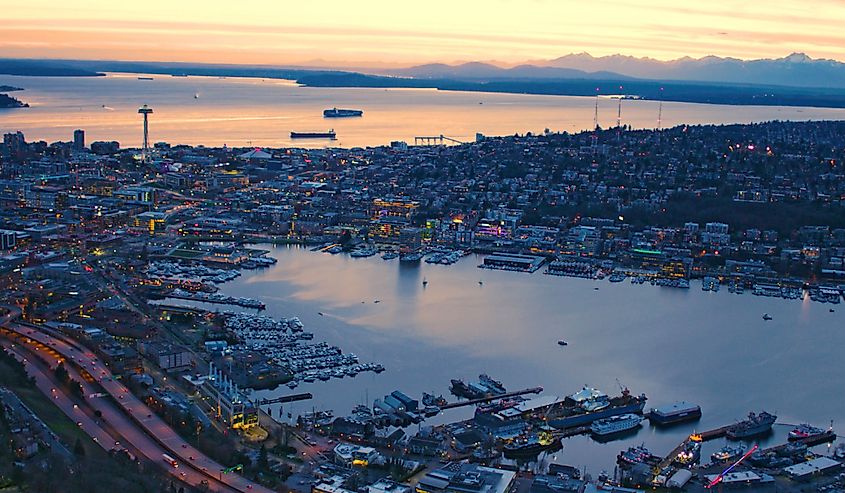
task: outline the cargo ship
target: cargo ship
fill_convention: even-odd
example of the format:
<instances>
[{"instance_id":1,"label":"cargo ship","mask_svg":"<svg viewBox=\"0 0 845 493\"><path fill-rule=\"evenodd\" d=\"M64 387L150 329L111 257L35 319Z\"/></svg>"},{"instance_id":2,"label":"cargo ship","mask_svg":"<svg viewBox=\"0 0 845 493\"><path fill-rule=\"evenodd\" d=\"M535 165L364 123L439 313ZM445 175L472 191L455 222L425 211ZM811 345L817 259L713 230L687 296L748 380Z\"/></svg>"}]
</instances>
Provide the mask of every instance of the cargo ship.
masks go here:
<instances>
[{"instance_id":1,"label":"cargo ship","mask_svg":"<svg viewBox=\"0 0 845 493\"><path fill-rule=\"evenodd\" d=\"M741 439L750 438L767 433L771 430L772 426L778 417L767 412L763 411L759 414L752 412L748 414L748 419L735 424L728 429L726 433L727 437L731 439Z\"/></svg>"},{"instance_id":2,"label":"cargo ship","mask_svg":"<svg viewBox=\"0 0 845 493\"><path fill-rule=\"evenodd\" d=\"M642 420L642 416L632 413L624 414L596 420L592 423L590 428L592 434L601 437L605 437L631 430L640 426Z\"/></svg>"},{"instance_id":3,"label":"cargo ship","mask_svg":"<svg viewBox=\"0 0 845 493\"><path fill-rule=\"evenodd\" d=\"M321 139L319 138L336 139L336 134L333 129L326 132L296 132L294 131L290 132L290 137L293 139Z\"/></svg>"},{"instance_id":4,"label":"cargo ship","mask_svg":"<svg viewBox=\"0 0 845 493\"><path fill-rule=\"evenodd\" d=\"M323 116L327 118L359 117L363 116L363 111L354 109L341 109L334 107L336 108L327 109L323 111Z\"/></svg>"},{"instance_id":5,"label":"cargo ship","mask_svg":"<svg viewBox=\"0 0 845 493\"><path fill-rule=\"evenodd\" d=\"M632 396L628 389L624 389L621 395L605 400L598 397L592 400L578 401L572 398L582 393L580 392L566 398L563 408L554 413L555 416L548 421L549 425L557 429L563 429L588 425L597 420L630 413L641 415L647 400L645 393L638 396Z\"/></svg>"},{"instance_id":6,"label":"cargo ship","mask_svg":"<svg viewBox=\"0 0 845 493\"><path fill-rule=\"evenodd\" d=\"M657 408L652 408L648 415L650 422L656 425L664 426L683 422L696 420L701 417L701 410L699 406L682 401L670 405Z\"/></svg>"}]
</instances>

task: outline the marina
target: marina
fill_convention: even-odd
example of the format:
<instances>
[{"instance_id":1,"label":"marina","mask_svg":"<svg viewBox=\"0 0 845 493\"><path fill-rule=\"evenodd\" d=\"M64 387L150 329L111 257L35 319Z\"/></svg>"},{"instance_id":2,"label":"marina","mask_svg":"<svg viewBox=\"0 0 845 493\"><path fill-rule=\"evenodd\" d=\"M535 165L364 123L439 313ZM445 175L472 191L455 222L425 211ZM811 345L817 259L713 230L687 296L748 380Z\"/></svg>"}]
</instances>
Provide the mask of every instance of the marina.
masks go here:
<instances>
[{"instance_id":1,"label":"marina","mask_svg":"<svg viewBox=\"0 0 845 493\"><path fill-rule=\"evenodd\" d=\"M750 306L727 290L703 294L700 289L690 290L634 289L626 283L611 283L594 295L592 281L541 276L525 276L507 272L491 272L485 275L483 289L478 289L477 257L470 254L448 268L426 263L384 262L381 258L353 259L345 255L320 256L305 249L286 247L271 248L271 255L285 261L288 270L281 278L270 269L275 291L288 298L287 309L299 313L305 323L319 325L328 343L335 341L354 353L376 359L390 369L372 381L372 377L299 383L314 394L311 405L301 408L294 402L291 409L342 409L363 398L366 390L372 395L400 388L409 395L447 391L453 372L439 372L440 388L400 376L411 370L433 372L425 363L390 356L392 345L383 346L378 354L344 335L372 330L398 338L413 337L426 358L455 358L477 346L452 331L445 345L431 342L425 337L433 329L465 325L453 316L467 306L485 306L491 302L508 306L516 292L534 296L554 288L564 298L564 306L574 304L598 314L598 319L581 329L566 326L565 337L569 343L578 338L578 350L561 360L559 319L542 317L547 312L542 303L518 307L520 319L536 321L527 326L531 335L514 340L512 328L518 323L516 318L492 319L482 314L470 324L484 326L490 357L473 357L462 374L476 375L488 369L502 376L505 387L528 388L542 382L546 392L563 392L568 389L543 377L550 371L570 375L574 380L595 381L596 373L584 371L590 364L580 356L581 351L610 351L613 367L632 359L628 353L614 350L615 344L601 337L596 341L594 323L620 328L646 324L665 337L687 340L684 332L669 334L669 325L654 325L648 317L626 322L601 309L607 303L624 306L642 303L656 303L655 299L673 300L689 311L711 314L728 311L748 324L762 323L759 314L765 311L775 315L773 330L789 340L786 324L805 324L789 313L791 304L752 296ZM680 358L681 354L653 353L648 346L633 341L634 332L612 332L648 356L657 372L633 378L628 369L597 373L606 388L614 386L616 378L625 373L625 384L645 391L658 405L694 391L695 404L708 411L695 425L683 422L648 435L649 448L670 450L695 429L711 429L708 424L724 423L747 411L733 407L727 399L733 391L722 397L707 392L694 374L685 373L686 385L656 393L655 389L672 387L662 375L671 375L666 368L695 366L710 375L721 365L727 374L737 360L704 345L698 351L711 352L716 361L702 366L699 359ZM570 436L567 450L584 458L592 469L611 468L604 453L583 442L583 426L560 430L560 436ZM380 281L355 296L347 296L333 284L319 281L321 275L330 273L337 279L364 277ZM260 296L262 283L242 282L261 273L246 275L222 286L249 296ZM468 406L445 410L425 422L433 425L471 417ZM774 407L788 410L790 406L774 388L760 397ZM461 295L461 306L447 300L468 283L475 287L476 296ZM823 422L837 417L836 411L817 409L818 417L807 415L807 419ZM613 444L642 443L644 432L618 440ZM826 308L819 312L810 306L810 313L819 324L829 315ZM434 301L446 304L436 317L426 309ZM802 342L797 338L791 356L807 355ZM319 286L324 295L316 300L296 293L307 293ZM407 313L416 313L408 330L396 329L404 327ZM361 299L381 299L380 304L360 304ZM267 309L268 314L278 313L272 302ZM531 360L544 368L531 371ZM752 374L740 378L766 378ZM756 345L747 345L754 355ZM731 335L744 341L743 334Z\"/></svg>"}]
</instances>

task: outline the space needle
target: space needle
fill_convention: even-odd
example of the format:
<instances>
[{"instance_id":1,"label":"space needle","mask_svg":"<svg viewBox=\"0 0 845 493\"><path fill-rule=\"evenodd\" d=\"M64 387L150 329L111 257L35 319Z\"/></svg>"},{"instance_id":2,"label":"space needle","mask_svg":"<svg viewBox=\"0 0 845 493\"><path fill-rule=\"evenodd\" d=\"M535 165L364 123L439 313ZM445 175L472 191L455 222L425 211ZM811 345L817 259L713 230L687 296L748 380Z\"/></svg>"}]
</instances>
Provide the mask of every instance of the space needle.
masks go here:
<instances>
[{"instance_id":1,"label":"space needle","mask_svg":"<svg viewBox=\"0 0 845 493\"><path fill-rule=\"evenodd\" d=\"M146 163L147 159L149 150L148 121L148 115L154 112L146 103L143 106L139 108L138 113L143 115L143 149L142 153L143 159Z\"/></svg>"}]
</instances>

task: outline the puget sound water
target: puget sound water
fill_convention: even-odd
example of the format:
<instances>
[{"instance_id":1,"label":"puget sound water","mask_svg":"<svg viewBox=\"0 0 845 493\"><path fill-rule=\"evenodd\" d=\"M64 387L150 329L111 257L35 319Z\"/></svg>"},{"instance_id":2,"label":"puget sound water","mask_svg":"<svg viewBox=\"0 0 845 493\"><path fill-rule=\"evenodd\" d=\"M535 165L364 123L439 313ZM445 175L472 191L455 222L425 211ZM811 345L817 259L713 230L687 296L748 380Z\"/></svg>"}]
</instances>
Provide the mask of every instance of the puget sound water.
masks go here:
<instances>
[{"instance_id":1,"label":"puget sound water","mask_svg":"<svg viewBox=\"0 0 845 493\"><path fill-rule=\"evenodd\" d=\"M151 76L153 80L139 80L138 74L109 74L104 77L25 77L0 75L0 84L25 88L11 95L30 104L30 108L0 110L0 132L23 131L29 140L71 141L74 128L85 129L87 142L116 139L124 147L140 147L142 138L141 118L136 109L145 103L152 107L149 136L153 142L164 141L174 144L248 146L348 147L385 145L396 139L413 143L414 136L445 136L461 141L473 141L477 132L489 135L508 135L546 130L574 132L593 128L595 98L447 91L424 89L322 88L301 87L292 81L278 79ZM773 120L845 119L845 109L756 106L732 106L667 102L663 104L661 125L759 122ZM658 101L623 100L622 123L637 128L658 127ZM600 98L598 123L606 128L617 124L617 100ZM290 131L323 131L335 129L338 140L290 140ZM331 107L363 109L364 117L324 119L321 111Z\"/></svg>"}]
</instances>

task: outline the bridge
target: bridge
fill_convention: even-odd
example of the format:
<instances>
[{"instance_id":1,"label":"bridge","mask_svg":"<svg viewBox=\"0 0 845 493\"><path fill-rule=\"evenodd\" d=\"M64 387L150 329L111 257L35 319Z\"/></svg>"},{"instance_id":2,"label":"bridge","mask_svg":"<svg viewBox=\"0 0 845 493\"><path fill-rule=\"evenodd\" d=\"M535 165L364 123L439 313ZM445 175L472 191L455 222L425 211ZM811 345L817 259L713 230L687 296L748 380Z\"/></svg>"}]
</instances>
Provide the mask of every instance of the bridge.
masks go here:
<instances>
[{"instance_id":1,"label":"bridge","mask_svg":"<svg viewBox=\"0 0 845 493\"><path fill-rule=\"evenodd\" d=\"M444 145L445 142L449 142L457 144L464 144L465 142L452 138L439 134L441 135L435 136L418 136L414 137L414 145L430 146L439 145Z\"/></svg>"}]
</instances>

